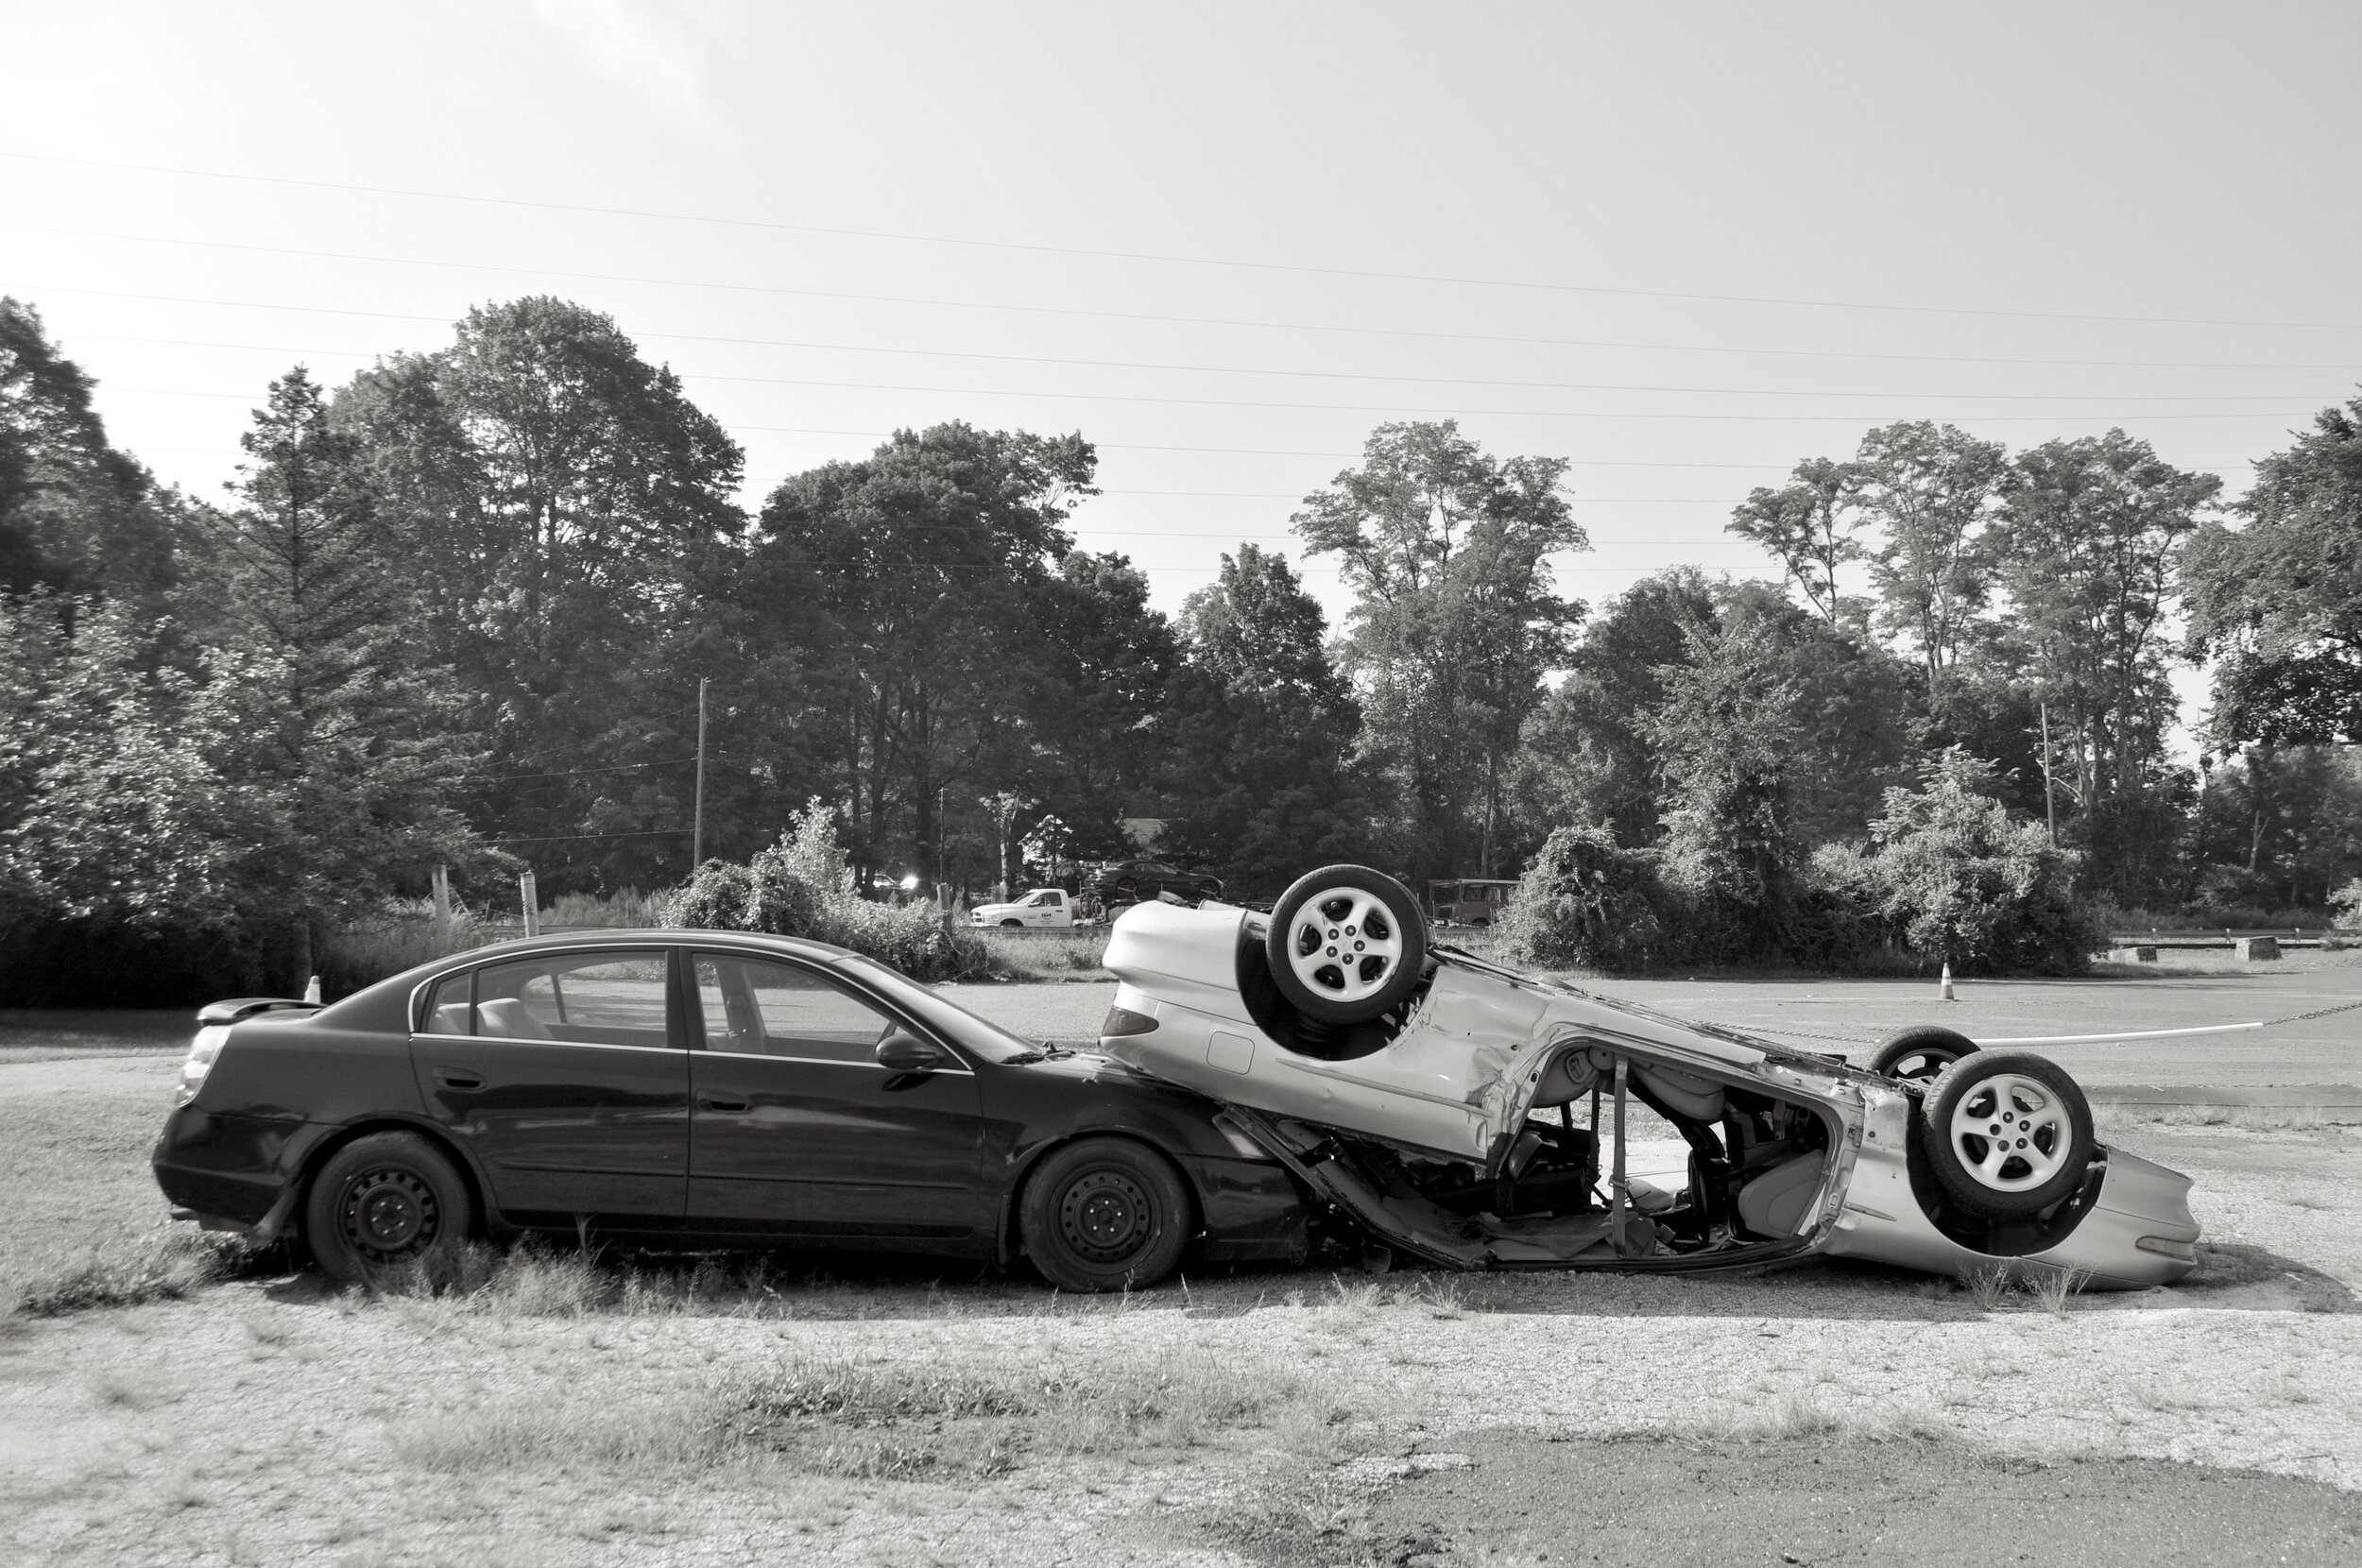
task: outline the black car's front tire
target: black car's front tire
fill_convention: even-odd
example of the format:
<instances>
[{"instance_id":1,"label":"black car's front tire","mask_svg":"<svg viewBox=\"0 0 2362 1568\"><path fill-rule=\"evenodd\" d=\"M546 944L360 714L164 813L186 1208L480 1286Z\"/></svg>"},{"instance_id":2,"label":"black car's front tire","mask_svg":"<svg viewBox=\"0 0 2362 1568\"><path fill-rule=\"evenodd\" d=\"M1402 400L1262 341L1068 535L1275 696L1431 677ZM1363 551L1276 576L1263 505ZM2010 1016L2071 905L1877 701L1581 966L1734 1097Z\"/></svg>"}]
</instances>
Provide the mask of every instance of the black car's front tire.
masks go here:
<instances>
[{"instance_id":1,"label":"black car's front tire","mask_svg":"<svg viewBox=\"0 0 2362 1568\"><path fill-rule=\"evenodd\" d=\"M450 1159L425 1138L411 1133L390 1132L364 1135L334 1152L314 1179L305 1205L305 1238L323 1270L345 1284L381 1285L397 1272L416 1269L432 1277L450 1270L474 1230L474 1204L467 1184Z\"/></svg>"},{"instance_id":2,"label":"black car's front tire","mask_svg":"<svg viewBox=\"0 0 2362 1568\"><path fill-rule=\"evenodd\" d=\"M1191 1230L1189 1191L1179 1171L1163 1155L1126 1138L1092 1137L1053 1150L1026 1182L1020 1208L1020 1239L1024 1253L1046 1280L1060 1288L1082 1292L1147 1287L1162 1281L1176 1269Z\"/></svg>"}]
</instances>

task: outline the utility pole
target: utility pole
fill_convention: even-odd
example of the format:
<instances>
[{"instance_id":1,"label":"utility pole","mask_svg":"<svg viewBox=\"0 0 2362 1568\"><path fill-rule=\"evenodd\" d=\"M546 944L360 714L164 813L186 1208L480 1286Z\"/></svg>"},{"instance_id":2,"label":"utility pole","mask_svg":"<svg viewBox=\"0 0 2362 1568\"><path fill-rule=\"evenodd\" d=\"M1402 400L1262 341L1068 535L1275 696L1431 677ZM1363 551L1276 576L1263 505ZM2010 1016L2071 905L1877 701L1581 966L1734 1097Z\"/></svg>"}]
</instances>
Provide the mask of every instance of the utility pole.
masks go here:
<instances>
[{"instance_id":1,"label":"utility pole","mask_svg":"<svg viewBox=\"0 0 2362 1568\"><path fill-rule=\"evenodd\" d=\"M2047 716L2046 700L2040 705L2043 746L2042 751L2045 791L2045 800L2049 843L2054 849L2057 844L2055 797L2051 775L2051 743Z\"/></svg>"},{"instance_id":2,"label":"utility pole","mask_svg":"<svg viewBox=\"0 0 2362 1568\"><path fill-rule=\"evenodd\" d=\"M706 768L708 677L699 678L697 742L693 828L692 873L702 863L703 796Z\"/></svg>"}]
</instances>

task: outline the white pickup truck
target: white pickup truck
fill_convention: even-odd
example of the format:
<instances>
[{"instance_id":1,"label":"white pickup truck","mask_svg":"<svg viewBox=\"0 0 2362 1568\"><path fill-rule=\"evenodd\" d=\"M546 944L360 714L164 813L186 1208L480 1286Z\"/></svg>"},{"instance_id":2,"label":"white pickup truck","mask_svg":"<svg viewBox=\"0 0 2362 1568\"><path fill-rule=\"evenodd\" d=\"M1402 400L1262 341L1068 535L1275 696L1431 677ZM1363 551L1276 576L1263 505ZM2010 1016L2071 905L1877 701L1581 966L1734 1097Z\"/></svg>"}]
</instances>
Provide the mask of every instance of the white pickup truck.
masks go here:
<instances>
[{"instance_id":1,"label":"white pickup truck","mask_svg":"<svg viewBox=\"0 0 2362 1568\"><path fill-rule=\"evenodd\" d=\"M1077 924L1073 898L1062 889L1047 888L1031 891L1020 899L1011 902L981 905L971 910L971 922L976 925L1031 929L1066 929Z\"/></svg>"}]
</instances>

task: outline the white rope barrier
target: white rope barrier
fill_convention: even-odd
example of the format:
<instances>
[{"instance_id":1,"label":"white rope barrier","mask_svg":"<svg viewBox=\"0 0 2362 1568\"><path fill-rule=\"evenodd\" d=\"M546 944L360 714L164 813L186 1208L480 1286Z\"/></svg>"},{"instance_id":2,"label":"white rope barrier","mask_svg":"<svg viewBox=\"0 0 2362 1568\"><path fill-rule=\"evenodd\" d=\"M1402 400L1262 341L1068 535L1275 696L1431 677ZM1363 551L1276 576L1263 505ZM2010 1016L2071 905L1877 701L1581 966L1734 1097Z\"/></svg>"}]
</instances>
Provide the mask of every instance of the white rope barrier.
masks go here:
<instances>
[{"instance_id":1,"label":"white rope barrier","mask_svg":"<svg viewBox=\"0 0 2362 1568\"><path fill-rule=\"evenodd\" d=\"M2227 1033L2261 1030L2265 1025L2263 1020L2222 1025L2137 1031L2118 1031L2090 1034L2027 1037L1983 1038L1977 1042L1980 1048L2062 1046Z\"/></svg>"}]
</instances>

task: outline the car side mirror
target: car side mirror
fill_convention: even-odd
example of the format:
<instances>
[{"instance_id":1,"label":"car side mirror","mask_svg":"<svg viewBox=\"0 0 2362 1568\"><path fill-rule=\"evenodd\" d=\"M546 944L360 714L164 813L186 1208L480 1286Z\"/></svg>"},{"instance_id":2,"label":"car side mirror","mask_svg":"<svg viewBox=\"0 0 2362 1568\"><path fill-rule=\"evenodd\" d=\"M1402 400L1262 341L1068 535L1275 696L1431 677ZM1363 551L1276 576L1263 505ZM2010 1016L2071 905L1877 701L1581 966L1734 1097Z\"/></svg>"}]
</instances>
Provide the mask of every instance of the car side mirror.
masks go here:
<instances>
[{"instance_id":1,"label":"car side mirror","mask_svg":"<svg viewBox=\"0 0 2362 1568\"><path fill-rule=\"evenodd\" d=\"M880 1041L875 1049L875 1058L881 1065L897 1072L930 1072L945 1065L943 1054L937 1048L906 1031L897 1030Z\"/></svg>"}]
</instances>

